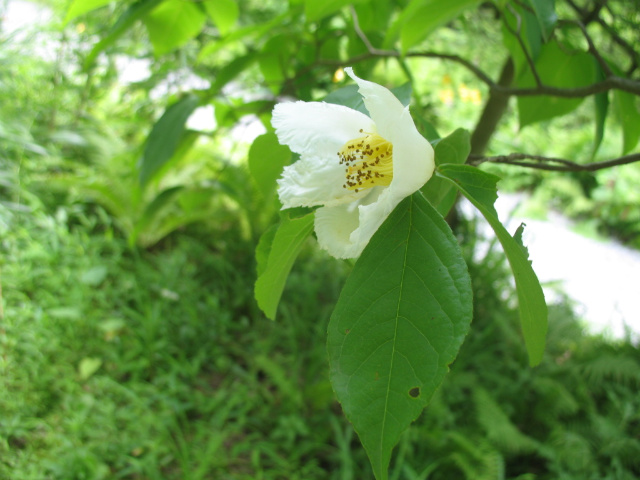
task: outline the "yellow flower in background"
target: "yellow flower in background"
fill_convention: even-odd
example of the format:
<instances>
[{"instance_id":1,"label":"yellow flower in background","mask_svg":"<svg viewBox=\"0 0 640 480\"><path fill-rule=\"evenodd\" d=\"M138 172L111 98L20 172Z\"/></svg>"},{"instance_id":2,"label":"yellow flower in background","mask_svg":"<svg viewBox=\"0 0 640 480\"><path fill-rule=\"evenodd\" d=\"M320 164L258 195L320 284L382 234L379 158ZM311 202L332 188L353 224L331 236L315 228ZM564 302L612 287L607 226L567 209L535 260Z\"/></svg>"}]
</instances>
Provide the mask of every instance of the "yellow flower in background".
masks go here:
<instances>
[{"instance_id":1,"label":"yellow flower in background","mask_svg":"<svg viewBox=\"0 0 640 480\"><path fill-rule=\"evenodd\" d=\"M463 102L467 102L472 103L477 105L481 103L481 92L477 89L472 89L468 88L465 84L461 84L458 90L460 97Z\"/></svg>"},{"instance_id":2,"label":"yellow flower in background","mask_svg":"<svg viewBox=\"0 0 640 480\"><path fill-rule=\"evenodd\" d=\"M348 107L320 102L279 103L274 107L272 123L280 142L301 155L300 159L292 165L286 167L278 183L278 194L284 209L301 206L321 206L315 213L315 229L319 245L337 259L358 257L373 235L401 200L418 190L432 175L435 167L433 147L417 131L408 109L387 89L377 84L358 78L349 67L343 71L357 83L365 105L371 117Z\"/></svg>"}]
</instances>

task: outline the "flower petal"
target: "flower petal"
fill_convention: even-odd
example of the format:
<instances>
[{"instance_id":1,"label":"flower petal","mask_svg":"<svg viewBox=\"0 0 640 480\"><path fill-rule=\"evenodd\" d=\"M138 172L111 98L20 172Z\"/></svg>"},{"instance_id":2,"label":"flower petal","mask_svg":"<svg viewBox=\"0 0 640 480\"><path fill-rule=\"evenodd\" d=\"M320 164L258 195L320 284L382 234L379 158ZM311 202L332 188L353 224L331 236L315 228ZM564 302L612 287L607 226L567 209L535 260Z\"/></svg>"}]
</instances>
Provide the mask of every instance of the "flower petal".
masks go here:
<instances>
[{"instance_id":1,"label":"flower petal","mask_svg":"<svg viewBox=\"0 0 640 480\"><path fill-rule=\"evenodd\" d=\"M358 254L359 255L374 234L398 204L404 197L394 195L390 188L385 188L377 197L376 201L367 205L359 205L359 223L358 228L353 231L350 238L351 242L355 245L362 245L362 248Z\"/></svg>"},{"instance_id":2,"label":"flower petal","mask_svg":"<svg viewBox=\"0 0 640 480\"><path fill-rule=\"evenodd\" d=\"M353 201L366 195L367 191L356 192L343 188L346 179L344 166L339 164L335 153L330 156L304 155L292 165L285 167L282 176L278 181L278 192L279 198L285 209L300 206L312 206L321 205L330 206Z\"/></svg>"},{"instance_id":3,"label":"flower petal","mask_svg":"<svg viewBox=\"0 0 640 480\"><path fill-rule=\"evenodd\" d=\"M345 72L357 83L359 93L362 95L365 106L369 113L377 128L377 132L383 137L391 141L387 136L388 132L393 130L393 127L398 118L402 116L406 108L395 96L390 90L378 84L365 80L361 79L354 74L351 67L346 67Z\"/></svg>"},{"instance_id":4,"label":"flower petal","mask_svg":"<svg viewBox=\"0 0 640 480\"><path fill-rule=\"evenodd\" d=\"M361 136L360 130L369 131L375 128L372 120L360 112L344 106L318 102L300 102L276 104L273 111L272 123L281 144L286 145L293 151L300 154L309 153L316 155L332 155L338 161L337 152L348 141Z\"/></svg>"},{"instance_id":5,"label":"flower petal","mask_svg":"<svg viewBox=\"0 0 640 480\"><path fill-rule=\"evenodd\" d=\"M354 258L359 256L371 238L402 198L394 197L388 188L376 187L371 190L367 197L353 203L330 207L319 208L315 213L315 229L320 246L336 258Z\"/></svg>"},{"instance_id":6,"label":"flower petal","mask_svg":"<svg viewBox=\"0 0 640 480\"><path fill-rule=\"evenodd\" d=\"M353 204L344 204L339 206L318 208L315 213L315 224L314 226L319 245L331 255L336 258L354 258L358 256L367 244L354 244L351 240L351 235L357 228L359 224L359 209L353 208Z\"/></svg>"}]
</instances>

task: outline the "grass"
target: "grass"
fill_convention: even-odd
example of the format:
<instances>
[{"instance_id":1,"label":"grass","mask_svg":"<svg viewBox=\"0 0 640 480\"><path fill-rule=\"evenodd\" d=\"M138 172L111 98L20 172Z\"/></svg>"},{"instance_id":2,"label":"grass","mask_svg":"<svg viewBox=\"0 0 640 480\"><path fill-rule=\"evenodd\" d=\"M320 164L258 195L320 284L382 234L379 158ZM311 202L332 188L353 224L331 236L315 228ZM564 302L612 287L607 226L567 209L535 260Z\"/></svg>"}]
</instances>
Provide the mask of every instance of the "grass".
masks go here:
<instances>
[{"instance_id":1,"label":"grass","mask_svg":"<svg viewBox=\"0 0 640 480\"><path fill-rule=\"evenodd\" d=\"M55 216L39 211L18 216L11 229L4 232L2 276L5 309L0 330L0 479L68 479L371 479L370 467L353 431L334 399L328 379L325 345L326 324L349 267L320 254L310 245L293 271L276 323L261 316L252 298L253 262L249 245L234 240L234 231L218 232L215 243L202 231L175 233L151 251L130 249L98 212L66 214L61 206ZM546 361L536 370L528 369L515 313L504 295L512 293L502 256L493 252L472 267L476 312L472 331L441 390L419 420L406 433L396 451L391 478L399 480L462 478L631 478L639 472L638 412L638 349L629 344L612 345L583 335L569 309L554 306ZM469 257L477 240L475 231L462 229L460 239ZM213 247L226 234L225 250Z\"/></svg>"},{"instance_id":2,"label":"grass","mask_svg":"<svg viewBox=\"0 0 640 480\"><path fill-rule=\"evenodd\" d=\"M69 226L68 221L39 213L11 231L4 243L5 261L2 267L5 311L2 328L2 387L0 391L0 479L148 478L326 478L319 463L340 454L330 443L333 435L342 435L347 423L336 413L328 378L323 344L330 308L337 295L344 269L339 263L311 258L312 271L294 272L288 295L297 301L283 308L277 324L259 314L252 299L252 259L245 250L217 251L188 235L177 235L153 252L130 250L124 240L98 226L90 234L84 225ZM325 429L328 412L335 417L333 429Z\"/></svg>"}]
</instances>

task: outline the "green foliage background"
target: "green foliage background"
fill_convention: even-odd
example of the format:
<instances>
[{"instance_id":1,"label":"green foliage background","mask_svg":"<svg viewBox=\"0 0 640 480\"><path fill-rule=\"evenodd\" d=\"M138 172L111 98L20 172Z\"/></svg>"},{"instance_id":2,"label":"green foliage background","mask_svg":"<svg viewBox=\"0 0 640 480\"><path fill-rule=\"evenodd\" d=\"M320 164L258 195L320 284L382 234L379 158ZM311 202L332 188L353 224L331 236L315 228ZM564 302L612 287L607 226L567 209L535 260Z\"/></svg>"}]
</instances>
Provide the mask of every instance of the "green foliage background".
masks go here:
<instances>
[{"instance_id":1,"label":"green foliage background","mask_svg":"<svg viewBox=\"0 0 640 480\"><path fill-rule=\"evenodd\" d=\"M517 88L536 84L521 46L509 32L518 14L523 21L525 49L536 59L544 80L566 88L603 73L585 60L586 42L575 27L539 21L546 2L400 1L293 1L162 1L114 2L78 0L40 4L53 12L52 22L23 38L0 33L0 211L2 308L0 322L0 479L208 479L373 479L368 459L332 394L325 344L328 320L351 267L319 253L312 239L302 243L274 323L264 317L253 298L257 241L278 216L273 181L290 158L270 133L270 110L278 99L317 100L342 87L339 68L351 64L359 75L393 87L412 82L411 110L429 140L435 131L465 137L464 127L474 133L490 91L465 66L438 56L411 56L426 51L467 58L497 79L508 55L513 59ZM541 366L529 370L503 254L492 249L480 261L474 253L482 241L473 222L450 217L473 279L474 319L458 359L423 415L402 436L391 463L391 479L603 479L628 479L640 477L639 352L630 340L611 342L584 334L567 301L551 306L548 344ZM527 106L526 96L510 103L490 139L488 154L516 151L566 158L581 164L635 152L640 134L637 96L612 91L582 100L560 100L552 109ZM553 207L638 247L640 228L637 164L593 172L554 173L486 163L485 170L502 175L504 188L530 190L529 210L542 217ZM639 46L640 16L636 2L609 1L601 16L624 43ZM629 52L600 25L589 30L615 72L638 82L639 52ZM215 129L197 130L185 121L197 106L214 106ZM240 139L238 124L250 114L268 131L250 146ZM150 75L132 83L122 81L123 64L145 59ZM569 1L554 5L561 19L578 15ZM547 77L548 65L569 62L555 77ZM378 51L398 51L407 56L372 54L364 38ZM600 3L585 1L573 4L588 13ZM279 166L254 175L262 160ZM47 55L36 46L50 45Z\"/></svg>"}]
</instances>

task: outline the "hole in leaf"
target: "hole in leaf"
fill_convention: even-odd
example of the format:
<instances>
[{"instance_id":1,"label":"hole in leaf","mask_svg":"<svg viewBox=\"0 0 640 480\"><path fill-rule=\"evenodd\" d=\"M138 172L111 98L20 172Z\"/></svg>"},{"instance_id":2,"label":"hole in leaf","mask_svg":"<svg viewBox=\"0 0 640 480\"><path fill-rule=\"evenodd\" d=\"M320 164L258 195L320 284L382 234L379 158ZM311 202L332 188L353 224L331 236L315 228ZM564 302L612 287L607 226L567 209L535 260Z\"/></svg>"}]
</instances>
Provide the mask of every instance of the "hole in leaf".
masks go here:
<instances>
[{"instance_id":1,"label":"hole in leaf","mask_svg":"<svg viewBox=\"0 0 640 480\"><path fill-rule=\"evenodd\" d=\"M420 395L420 388L418 387L413 387L413 388L409 390L409 396L411 396L413 398L418 398Z\"/></svg>"}]
</instances>

